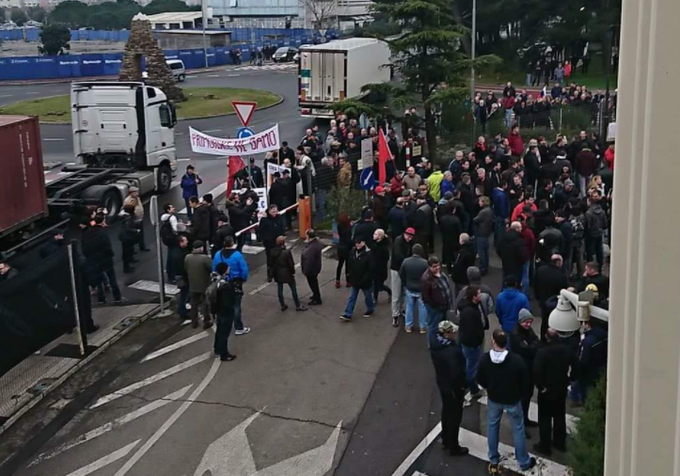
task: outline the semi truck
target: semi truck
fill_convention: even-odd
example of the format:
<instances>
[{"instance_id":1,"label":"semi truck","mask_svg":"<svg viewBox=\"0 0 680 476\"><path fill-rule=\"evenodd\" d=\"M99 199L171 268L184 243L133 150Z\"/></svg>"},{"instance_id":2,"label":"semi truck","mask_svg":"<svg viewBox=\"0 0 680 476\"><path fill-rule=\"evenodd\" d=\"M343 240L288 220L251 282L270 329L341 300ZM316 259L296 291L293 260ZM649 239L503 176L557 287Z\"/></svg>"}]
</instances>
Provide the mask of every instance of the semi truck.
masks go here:
<instances>
[{"instance_id":1,"label":"semi truck","mask_svg":"<svg viewBox=\"0 0 680 476\"><path fill-rule=\"evenodd\" d=\"M390 53L388 44L380 40L368 38L352 38L323 44L301 47L298 78L299 86L299 106L302 117L326 118L330 119L334 117L333 105L347 99L371 100L370 93L360 91L365 84L386 82L391 80Z\"/></svg>"},{"instance_id":2,"label":"semi truck","mask_svg":"<svg viewBox=\"0 0 680 476\"><path fill-rule=\"evenodd\" d=\"M174 127L177 123L175 109L159 88L136 82L72 82L70 99L74 145L74 163L64 167L52 178L46 179L44 173L39 123L37 117L17 116L0 116L0 142L3 146L0 191L4 211L0 216L0 252L8 252L38 238L67 215L77 213L87 206L105 207L109 217L117 217L130 187L138 187L140 194L163 193L170 189L176 166Z\"/></svg>"}]
</instances>

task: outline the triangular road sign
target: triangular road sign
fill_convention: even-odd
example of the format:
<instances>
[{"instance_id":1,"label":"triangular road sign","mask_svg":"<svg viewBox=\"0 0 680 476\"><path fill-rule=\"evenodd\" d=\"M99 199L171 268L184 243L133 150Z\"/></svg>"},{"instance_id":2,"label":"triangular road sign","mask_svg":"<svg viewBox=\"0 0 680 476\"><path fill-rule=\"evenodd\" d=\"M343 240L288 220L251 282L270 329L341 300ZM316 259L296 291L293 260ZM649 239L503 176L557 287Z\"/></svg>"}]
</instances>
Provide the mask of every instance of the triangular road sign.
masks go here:
<instances>
[{"instance_id":1,"label":"triangular road sign","mask_svg":"<svg viewBox=\"0 0 680 476\"><path fill-rule=\"evenodd\" d=\"M237 115L242 123L244 127L247 127L257 106L257 102L232 101L232 105Z\"/></svg>"}]
</instances>

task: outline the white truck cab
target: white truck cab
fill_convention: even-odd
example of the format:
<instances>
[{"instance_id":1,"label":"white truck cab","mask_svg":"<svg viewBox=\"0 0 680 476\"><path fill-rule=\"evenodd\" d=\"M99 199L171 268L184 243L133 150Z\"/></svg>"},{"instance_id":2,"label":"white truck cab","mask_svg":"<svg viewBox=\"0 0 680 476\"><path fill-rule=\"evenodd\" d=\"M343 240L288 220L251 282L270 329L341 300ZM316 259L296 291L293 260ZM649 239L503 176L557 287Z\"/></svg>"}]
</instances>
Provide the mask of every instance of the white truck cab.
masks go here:
<instances>
[{"instance_id":1,"label":"white truck cab","mask_svg":"<svg viewBox=\"0 0 680 476\"><path fill-rule=\"evenodd\" d=\"M154 190L161 193L169 190L176 163L174 128L177 122L175 108L159 88L136 82L73 82L71 90L71 110L76 162L90 167L134 169L142 182L154 185L152 190L142 190L142 193ZM148 177L149 172L155 176Z\"/></svg>"}]
</instances>

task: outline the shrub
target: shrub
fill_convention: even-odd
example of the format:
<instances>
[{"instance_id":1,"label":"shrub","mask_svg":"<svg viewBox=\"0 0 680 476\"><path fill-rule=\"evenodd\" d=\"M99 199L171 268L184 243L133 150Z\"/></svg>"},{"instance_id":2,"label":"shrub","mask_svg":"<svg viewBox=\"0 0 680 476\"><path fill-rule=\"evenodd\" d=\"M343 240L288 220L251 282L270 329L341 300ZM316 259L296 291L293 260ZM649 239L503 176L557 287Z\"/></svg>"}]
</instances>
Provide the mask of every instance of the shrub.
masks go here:
<instances>
[{"instance_id":1,"label":"shrub","mask_svg":"<svg viewBox=\"0 0 680 476\"><path fill-rule=\"evenodd\" d=\"M336 219L340 212L347 212L351 220L356 220L360 218L362 209L367 203L366 195L364 191L360 190L355 190L342 187L333 187L326 197L326 207L328 215L334 219Z\"/></svg>"},{"instance_id":2,"label":"shrub","mask_svg":"<svg viewBox=\"0 0 680 476\"><path fill-rule=\"evenodd\" d=\"M604 471L605 424L606 420L606 380L603 376L589 392L584 409L576 426L577 432L569 449L569 463L573 470L573 476L602 476Z\"/></svg>"}]
</instances>

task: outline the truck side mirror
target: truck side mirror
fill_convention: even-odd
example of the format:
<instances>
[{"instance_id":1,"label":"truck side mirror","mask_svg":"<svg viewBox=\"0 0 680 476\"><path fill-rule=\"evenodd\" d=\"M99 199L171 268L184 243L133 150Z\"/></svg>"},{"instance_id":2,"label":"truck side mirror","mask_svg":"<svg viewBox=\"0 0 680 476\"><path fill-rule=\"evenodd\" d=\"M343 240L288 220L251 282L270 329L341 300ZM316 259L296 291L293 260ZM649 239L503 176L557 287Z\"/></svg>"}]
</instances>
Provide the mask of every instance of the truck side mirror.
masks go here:
<instances>
[{"instance_id":1,"label":"truck side mirror","mask_svg":"<svg viewBox=\"0 0 680 476\"><path fill-rule=\"evenodd\" d=\"M178 122L177 118L176 109L173 103L168 103L170 110L172 127L174 127L177 123Z\"/></svg>"}]
</instances>

